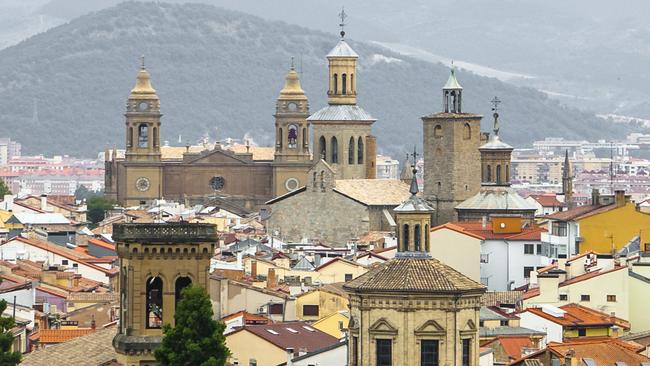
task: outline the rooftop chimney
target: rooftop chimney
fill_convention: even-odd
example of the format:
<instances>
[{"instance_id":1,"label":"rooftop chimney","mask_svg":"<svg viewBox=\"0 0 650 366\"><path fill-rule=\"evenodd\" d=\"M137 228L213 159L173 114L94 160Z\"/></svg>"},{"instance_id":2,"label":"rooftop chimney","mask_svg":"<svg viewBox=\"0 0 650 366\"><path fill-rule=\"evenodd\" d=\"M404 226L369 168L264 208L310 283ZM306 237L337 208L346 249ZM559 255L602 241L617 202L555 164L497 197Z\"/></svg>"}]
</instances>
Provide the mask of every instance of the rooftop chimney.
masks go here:
<instances>
[{"instance_id":1,"label":"rooftop chimney","mask_svg":"<svg viewBox=\"0 0 650 366\"><path fill-rule=\"evenodd\" d=\"M13 207L14 200L14 196L9 194L8 195L4 195L4 202L6 207L5 207L7 211L12 211Z\"/></svg>"},{"instance_id":2,"label":"rooftop chimney","mask_svg":"<svg viewBox=\"0 0 650 366\"><path fill-rule=\"evenodd\" d=\"M275 270L274 268L270 268L268 269L267 280L267 288L270 289L275 288L277 285L277 279L275 274Z\"/></svg>"},{"instance_id":3,"label":"rooftop chimney","mask_svg":"<svg viewBox=\"0 0 650 366\"><path fill-rule=\"evenodd\" d=\"M251 276L253 279L254 281L257 277L257 261L253 259L252 261L251 259Z\"/></svg>"},{"instance_id":4,"label":"rooftop chimney","mask_svg":"<svg viewBox=\"0 0 650 366\"><path fill-rule=\"evenodd\" d=\"M617 207L621 207L625 206L626 202L625 191L623 190L616 190L615 193L615 202Z\"/></svg>"},{"instance_id":5,"label":"rooftop chimney","mask_svg":"<svg viewBox=\"0 0 650 366\"><path fill-rule=\"evenodd\" d=\"M47 211L47 196L46 194L42 194L40 197L40 209L43 211Z\"/></svg>"},{"instance_id":6,"label":"rooftop chimney","mask_svg":"<svg viewBox=\"0 0 650 366\"><path fill-rule=\"evenodd\" d=\"M600 203L600 194L598 189L597 188L593 188L592 191L592 197L591 202L592 200L592 205L599 205Z\"/></svg>"}]
</instances>

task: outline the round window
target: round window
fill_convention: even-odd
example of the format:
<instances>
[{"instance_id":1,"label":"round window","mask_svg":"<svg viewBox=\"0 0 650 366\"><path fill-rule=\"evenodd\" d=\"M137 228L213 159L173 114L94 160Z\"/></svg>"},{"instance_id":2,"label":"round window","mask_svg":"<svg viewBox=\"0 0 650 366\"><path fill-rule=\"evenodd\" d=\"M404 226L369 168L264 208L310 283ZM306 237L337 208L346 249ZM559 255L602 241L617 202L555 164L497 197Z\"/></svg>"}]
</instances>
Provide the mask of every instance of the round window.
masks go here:
<instances>
[{"instance_id":1,"label":"round window","mask_svg":"<svg viewBox=\"0 0 650 366\"><path fill-rule=\"evenodd\" d=\"M285 182L285 188L289 191L293 191L298 188L299 184L299 181L295 178L288 178Z\"/></svg>"}]
</instances>

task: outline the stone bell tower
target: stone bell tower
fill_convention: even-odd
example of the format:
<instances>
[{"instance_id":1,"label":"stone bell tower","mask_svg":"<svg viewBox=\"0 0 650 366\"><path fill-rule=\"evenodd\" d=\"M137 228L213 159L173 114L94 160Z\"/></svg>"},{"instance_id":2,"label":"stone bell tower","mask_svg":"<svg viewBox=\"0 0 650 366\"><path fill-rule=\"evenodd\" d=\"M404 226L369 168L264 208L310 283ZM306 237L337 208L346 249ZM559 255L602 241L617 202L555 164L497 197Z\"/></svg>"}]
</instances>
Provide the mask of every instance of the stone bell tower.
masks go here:
<instances>
[{"instance_id":1,"label":"stone bell tower","mask_svg":"<svg viewBox=\"0 0 650 366\"><path fill-rule=\"evenodd\" d=\"M478 192L480 188L481 178L481 168L479 148L483 140L480 130L481 115L463 112L463 89L457 80L453 65L447 82L442 90L443 101L442 106L442 111L422 117L424 136L424 196L433 206L435 210L433 225L439 225L456 219L454 207Z\"/></svg>"},{"instance_id":2,"label":"stone bell tower","mask_svg":"<svg viewBox=\"0 0 650 366\"><path fill-rule=\"evenodd\" d=\"M313 127L314 135L314 144L313 159L315 163L322 159L326 161L337 173L339 179L376 179L376 138L371 133L372 124L377 120L357 104L357 63L359 56L350 46L345 39L345 33L342 28L340 33L341 37L336 46L327 54L328 66L328 105L312 115L308 119ZM341 15L341 27L343 28L346 15L342 10Z\"/></svg>"},{"instance_id":3,"label":"stone bell tower","mask_svg":"<svg viewBox=\"0 0 650 366\"><path fill-rule=\"evenodd\" d=\"M285 79L285 83L276 102L275 125L276 136L273 172L274 195L279 196L292 191L307 184L307 172L312 164L310 150L310 125L307 119L309 115L309 102L300 84L299 76L295 69L292 58L291 67Z\"/></svg>"},{"instance_id":4,"label":"stone bell tower","mask_svg":"<svg viewBox=\"0 0 650 366\"><path fill-rule=\"evenodd\" d=\"M118 333L113 340L113 345L118 355L118 361L125 366L155 366L154 351L160 346L162 339L162 324L173 324L176 306L180 298L182 289L192 284L207 289L210 259L213 255L218 238L215 224L178 223L146 224L114 224L113 234L120 263L120 322Z\"/></svg>"}]
</instances>

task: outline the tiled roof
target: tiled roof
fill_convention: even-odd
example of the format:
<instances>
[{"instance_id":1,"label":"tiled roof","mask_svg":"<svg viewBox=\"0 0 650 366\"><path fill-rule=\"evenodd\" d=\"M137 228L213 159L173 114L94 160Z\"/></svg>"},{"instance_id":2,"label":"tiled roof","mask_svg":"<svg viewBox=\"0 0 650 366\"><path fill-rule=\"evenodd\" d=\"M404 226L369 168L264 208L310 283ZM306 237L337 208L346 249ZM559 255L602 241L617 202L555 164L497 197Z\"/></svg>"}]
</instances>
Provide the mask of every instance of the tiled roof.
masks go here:
<instances>
[{"instance_id":1,"label":"tiled roof","mask_svg":"<svg viewBox=\"0 0 650 366\"><path fill-rule=\"evenodd\" d=\"M432 228L431 232L445 228L469 235L484 240L523 240L527 241L534 240L541 241L541 233L546 231L546 229L535 225L523 227L521 232L517 233L495 233L492 229L492 223L488 222L483 228L483 222L451 222Z\"/></svg>"},{"instance_id":2,"label":"tiled roof","mask_svg":"<svg viewBox=\"0 0 650 366\"><path fill-rule=\"evenodd\" d=\"M615 365L616 362L623 362L629 365L638 365L642 363L650 362L650 358L638 353L643 350L643 346L636 344L609 337L587 337L583 338L578 338L561 343L551 342L546 349L529 355L512 362L511 364L529 365L524 361L528 361L534 358L545 357L543 354L548 352L562 359L570 349L577 360L590 358L594 361L596 365Z\"/></svg>"},{"instance_id":3,"label":"tiled roof","mask_svg":"<svg viewBox=\"0 0 650 366\"><path fill-rule=\"evenodd\" d=\"M522 300L523 291L487 291L482 297L482 304L485 306L498 306L502 304L516 304Z\"/></svg>"},{"instance_id":4,"label":"tiled roof","mask_svg":"<svg viewBox=\"0 0 650 366\"><path fill-rule=\"evenodd\" d=\"M449 266L434 258L394 258L372 269L363 275L346 283L343 287L346 291L357 292L409 292L442 293L475 292L480 293L485 292L485 286L472 280Z\"/></svg>"},{"instance_id":5,"label":"tiled roof","mask_svg":"<svg viewBox=\"0 0 650 366\"><path fill-rule=\"evenodd\" d=\"M229 336L241 331L248 331L260 337L282 349L292 348L295 350L304 350L308 352L312 352L337 343L338 339L326 333L311 327L309 323L300 321L260 325L248 325L243 327L228 335Z\"/></svg>"},{"instance_id":6,"label":"tiled roof","mask_svg":"<svg viewBox=\"0 0 650 366\"><path fill-rule=\"evenodd\" d=\"M518 194L512 187L496 186L482 186L479 192L461 203L454 208L457 210L487 210L494 211L498 210L507 211L520 211L525 210L532 211L536 211L536 207Z\"/></svg>"},{"instance_id":7,"label":"tiled roof","mask_svg":"<svg viewBox=\"0 0 650 366\"><path fill-rule=\"evenodd\" d=\"M523 327L517 326L499 326L491 328L485 327L480 327L479 332L479 337L486 337L509 336L533 336L542 337L546 336L546 332L539 331Z\"/></svg>"},{"instance_id":8,"label":"tiled roof","mask_svg":"<svg viewBox=\"0 0 650 366\"><path fill-rule=\"evenodd\" d=\"M564 204L557 200L557 196L554 194L534 194L529 196L539 203L541 206L546 207L560 207L564 206Z\"/></svg>"},{"instance_id":9,"label":"tiled roof","mask_svg":"<svg viewBox=\"0 0 650 366\"><path fill-rule=\"evenodd\" d=\"M119 301L119 294L115 292L96 293L90 292L72 292L68 295L67 300L69 302L114 302Z\"/></svg>"},{"instance_id":10,"label":"tiled roof","mask_svg":"<svg viewBox=\"0 0 650 366\"><path fill-rule=\"evenodd\" d=\"M505 353L512 359L518 359L522 357L522 348L533 348L533 343L530 337L524 336L499 336L497 339L489 343L490 344L497 342L500 343Z\"/></svg>"},{"instance_id":11,"label":"tiled roof","mask_svg":"<svg viewBox=\"0 0 650 366\"><path fill-rule=\"evenodd\" d=\"M328 53L326 57L348 57L359 58L358 54L352 49L344 39L341 39L333 49Z\"/></svg>"},{"instance_id":12,"label":"tiled roof","mask_svg":"<svg viewBox=\"0 0 650 366\"><path fill-rule=\"evenodd\" d=\"M336 180L335 191L362 203L370 206L374 205L383 206L395 206L399 205L410 197L409 186L400 180L386 179L349 179L347 180Z\"/></svg>"},{"instance_id":13,"label":"tiled roof","mask_svg":"<svg viewBox=\"0 0 650 366\"><path fill-rule=\"evenodd\" d=\"M223 317L221 320L226 321L242 317L244 321L244 324L248 324L249 322L253 322L257 323L262 322L268 323L272 323L272 320L264 316L256 314L252 314L248 312L244 311L239 311L239 312Z\"/></svg>"},{"instance_id":14,"label":"tiled roof","mask_svg":"<svg viewBox=\"0 0 650 366\"><path fill-rule=\"evenodd\" d=\"M117 358L117 355L112 345L112 340L116 333L117 328L113 326L105 329L101 329L87 335L81 336L63 343L52 345L43 349L39 349L27 354L23 355L23 359L20 365L25 366L59 365L91 365L93 366L103 364Z\"/></svg>"},{"instance_id":15,"label":"tiled roof","mask_svg":"<svg viewBox=\"0 0 650 366\"><path fill-rule=\"evenodd\" d=\"M95 245L96 245L105 249L107 249L115 251L115 245L111 243L105 242L105 241L93 238L89 238L91 239L88 239L88 243Z\"/></svg>"},{"instance_id":16,"label":"tiled roof","mask_svg":"<svg viewBox=\"0 0 650 366\"><path fill-rule=\"evenodd\" d=\"M334 263L338 262L342 262L355 267L364 267L364 266L358 263L347 260L341 257L337 257L315 268L316 271L319 271Z\"/></svg>"},{"instance_id":17,"label":"tiled roof","mask_svg":"<svg viewBox=\"0 0 650 366\"><path fill-rule=\"evenodd\" d=\"M572 328L577 327L604 326L611 326L615 325L625 329L629 329L631 324L627 321L617 317L613 317L608 314L583 306L573 303L559 307L566 312L562 317L556 317L543 311L541 308L529 308L523 311L525 312L529 312L555 323L563 326Z\"/></svg>"},{"instance_id":18,"label":"tiled roof","mask_svg":"<svg viewBox=\"0 0 650 366\"><path fill-rule=\"evenodd\" d=\"M95 331L94 329L88 328L78 328L76 329L43 329L39 331L40 335L39 340L40 343L45 343L49 344L54 343L62 343L70 340L87 334Z\"/></svg>"},{"instance_id":19,"label":"tiled roof","mask_svg":"<svg viewBox=\"0 0 650 366\"><path fill-rule=\"evenodd\" d=\"M71 222L63 215L59 213L37 213L17 212L13 215L20 223L25 224L30 224L45 225L56 224L67 225Z\"/></svg>"},{"instance_id":20,"label":"tiled roof","mask_svg":"<svg viewBox=\"0 0 650 366\"><path fill-rule=\"evenodd\" d=\"M600 213L609 211L618 207L616 204L610 204L608 205L589 205L579 206L569 210L555 213L551 215L546 216L546 218L554 220L565 221L577 220L582 218Z\"/></svg>"}]
</instances>

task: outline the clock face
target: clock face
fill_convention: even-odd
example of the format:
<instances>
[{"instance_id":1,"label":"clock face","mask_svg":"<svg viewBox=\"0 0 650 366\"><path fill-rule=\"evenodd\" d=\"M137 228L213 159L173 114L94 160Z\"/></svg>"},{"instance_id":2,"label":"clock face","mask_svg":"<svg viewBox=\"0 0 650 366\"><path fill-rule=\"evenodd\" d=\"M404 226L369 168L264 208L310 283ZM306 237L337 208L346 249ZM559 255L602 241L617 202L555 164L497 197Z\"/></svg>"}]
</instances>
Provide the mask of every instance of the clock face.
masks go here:
<instances>
[{"instance_id":1,"label":"clock face","mask_svg":"<svg viewBox=\"0 0 650 366\"><path fill-rule=\"evenodd\" d=\"M215 176L210 179L209 183L212 189L216 191L223 189L223 188L225 184L225 179L221 176Z\"/></svg>"},{"instance_id":2,"label":"clock face","mask_svg":"<svg viewBox=\"0 0 650 366\"><path fill-rule=\"evenodd\" d=\"M146 111L149 107L149 103L145 102L140 102L137 106L138 110L141 111Z\"/></svg>"},{"instance_id":3,"label":"clock face","mask_svg":"<svg viewBox=\"0 0 650 366\"><path fill-rule=\"evenodd\" d=\"M139 177L141 178L138 178L135 184L137 189L142 192L149 190L150 186L150 182L148 178L144 177Z\"/></svg>"}]
</instances>

